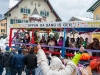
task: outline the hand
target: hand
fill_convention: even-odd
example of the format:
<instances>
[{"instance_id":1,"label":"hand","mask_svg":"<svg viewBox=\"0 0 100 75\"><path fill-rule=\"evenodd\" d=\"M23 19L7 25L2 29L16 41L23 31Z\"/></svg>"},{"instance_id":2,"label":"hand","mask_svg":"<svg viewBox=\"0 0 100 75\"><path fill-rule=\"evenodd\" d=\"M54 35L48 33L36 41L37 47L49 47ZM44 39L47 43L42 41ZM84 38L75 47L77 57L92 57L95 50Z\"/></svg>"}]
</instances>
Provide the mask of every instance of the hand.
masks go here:
<instances>
[{"instance_id":1,"label":"hand","mask_svg":"<svg viewBox=\"0 0 100 75\"><path fill-rule=\"evenodd\" d=\"M84 49L83 45L81 45L80 50L80 52L84 52Z\"/></svg>"},{"instance_id":2,"label":"hand","mask_svg":"<svg viewBox=\"0 0 100 75\"><path fill-rule=\"evenodd\" d=\"M41 49L41 45L39 43L37 47L38 50Z\"/></svg>"}]
</instances>

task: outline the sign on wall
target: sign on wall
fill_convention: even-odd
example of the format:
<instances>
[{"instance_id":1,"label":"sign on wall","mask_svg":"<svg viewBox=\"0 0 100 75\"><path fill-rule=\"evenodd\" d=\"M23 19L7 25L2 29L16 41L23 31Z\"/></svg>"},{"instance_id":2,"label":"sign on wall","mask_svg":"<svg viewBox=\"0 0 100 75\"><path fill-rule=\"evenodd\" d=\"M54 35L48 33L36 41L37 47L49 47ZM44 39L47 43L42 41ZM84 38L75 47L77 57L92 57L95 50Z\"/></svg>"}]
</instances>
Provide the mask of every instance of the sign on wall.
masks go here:
<instances>
[{"instance_id":1,"label":"sign on wall","mask_svg":"<svg viewBox=\"0 0 100 75\"><path fill-rule=\"evenodd\" d=\"M9 26L12 28L98 28L99 27L100 29L100 21L86 21L88 22L84 21L70 21L68 22L43 22L31 23L27 23L23 24L25 23L21 24L15 24Z\"/></svg>"}]
</instances>

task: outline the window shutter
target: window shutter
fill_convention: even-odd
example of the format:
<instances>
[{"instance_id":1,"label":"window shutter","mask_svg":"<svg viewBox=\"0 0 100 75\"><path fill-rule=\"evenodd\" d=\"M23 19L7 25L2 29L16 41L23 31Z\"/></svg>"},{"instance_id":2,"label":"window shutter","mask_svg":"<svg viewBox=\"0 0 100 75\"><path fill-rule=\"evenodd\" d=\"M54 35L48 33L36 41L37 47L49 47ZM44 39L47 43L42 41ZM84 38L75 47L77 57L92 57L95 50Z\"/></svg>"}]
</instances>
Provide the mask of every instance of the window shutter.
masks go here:
<instances>
[{"instance_id":1,"label":"window shutter","mask_svg":"<svg viewBox=\"0 0 100 75\"><path fill-rule=\"evenodd\" d=\"M10 19L10 24L13 24L13 19Z\"/></svg>"},{"instance_id":2,"label":"window shutter","mask_svg":"<svg viewBox=\"0 0 100 75\"><path fill-rule=\"evenodd\" d=\"M28 20L26 20L26 23L28 23Z\"/></svg>"},{"instance_id":3,"label":"window shutter","mask_svg":"<svg viewBox=\"0 0 100 75\"><path fill-rule=\"evenodd\" d=\"M30 14L30 9L28 9L28 14Z\"/></svg>"},{"instance_id":4,"label":"window shutter","mask_svg":"<svg viewBox=\"0 0 100 75\"><path fill-rule=\"evenodd\" d=\"M47 16L49 16L49 11L47 11Z\"/></svg>"},{"instance_id":5,"label":"window shutter","mask_svg":"<svg viewBox=\"0 0 100 75\"><path fill-rule=\"evenodd\" d=\"M21 19L20 22L21 24Z\"/></svg>"},{"instance_id":6,"label":"window shutter","mask_svg":"<svg viewBox=\"0 0 100 75\"><path fill-rule=\"evenodd\" d=\"M40 15L42 16L42 11L40 11Z\"/></svg>"},{"instance_id":7,"label":"window shutter","mask_svg":"<svg viewBox=\"0 0 100 75\"><path fill-rule=\"evenodd\" d=\"M18 23L21 23L21 20L19 18Z\"/></svg>"},{"instance_id":8,"label":"window shutter","mask_svg":"<svg viewBox=\"0 0 100 75\"><path fill-rule=\"evenodd\" d=\"M23 13L23 8L21 8L21 13Z\"/></svg>"}]
</instances>

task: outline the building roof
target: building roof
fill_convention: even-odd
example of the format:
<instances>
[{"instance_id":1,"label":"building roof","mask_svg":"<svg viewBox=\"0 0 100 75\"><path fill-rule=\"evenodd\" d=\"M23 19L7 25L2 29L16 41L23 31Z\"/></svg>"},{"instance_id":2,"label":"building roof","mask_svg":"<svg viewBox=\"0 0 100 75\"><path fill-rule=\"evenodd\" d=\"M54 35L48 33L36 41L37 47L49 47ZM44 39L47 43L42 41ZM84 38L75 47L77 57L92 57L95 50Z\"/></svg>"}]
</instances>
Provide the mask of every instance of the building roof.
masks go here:
<instances>
[{"instance_id":1,"label":"building roof","mask_svg":"<svg viewBox=\"0 0 100 75\"><path fill-rule=\"evenodd\" d=\"M4 15L6 15L16 7L24 0L20 0L17 4L14 5L16 6L14 6L7 11Z\"/></svg>"},{"instance_id":2,"label":"building roof","mask_svg":"<svg viewBox=\"0 0 100 75\"><path fill-rule=\"evenodd\" d=\"M18 0L10 0L9 5L9 9L10 9L14 6L20 1Z\"/></svg>"},{"instance_id":3,"label":"building roof","mask_svg":"<svg viewBox=\"0 0 100 75\"><path fill-rule=\"evenodd\" d=\"M84 17L74 16L68 21L92 21L93 19L88 18Z\"/></svg>"},{"instance_id":4,"label":"building roof","mask_svg":"<svg viewBox=\"0 0 100 75\"><path fill-rule=\"evenodd\" d=\"M55 11L52 6L49 0L43 0L46 2L50 9L58 20L59 21L63 21L61 19ZM25 0L20 0L18 3L5 13L4 15L6 15L16 7L23 1Z\"/></svg>"},{"instance_id":5,"label":"building roof","mask_svg":"<svg viewBox=\"0 0 100 75\"><path fill-rule=\"evenodd\" d=\"M5 18L3 19L1 19L0 22L4 21L2 20L7 20Z\"/></svg>"},{"instance_id":6,"label":"building roof","mask_svg":"<svg viewBox=\"0 0 100 75\"><path fill-rule=\"evenodd\" d=\"M94 12L95 9L100 6L100 0L98 0L86 11L89 12Z\"/></svg>"}]
</instances>

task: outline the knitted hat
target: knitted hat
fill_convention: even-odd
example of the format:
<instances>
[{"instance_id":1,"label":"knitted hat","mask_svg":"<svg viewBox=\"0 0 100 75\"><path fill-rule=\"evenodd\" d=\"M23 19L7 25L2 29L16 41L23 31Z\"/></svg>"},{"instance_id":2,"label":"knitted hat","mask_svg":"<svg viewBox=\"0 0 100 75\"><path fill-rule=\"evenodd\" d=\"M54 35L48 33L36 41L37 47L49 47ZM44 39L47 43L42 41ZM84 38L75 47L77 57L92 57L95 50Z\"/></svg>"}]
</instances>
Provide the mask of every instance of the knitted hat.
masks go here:
<instances>
[{"instance_id":1,"label":"knitted hat","mask_svg":"<svg viewBox=\"0 0 100 75\"><path fill-rule=\"evenodd\" d=\"M22 49L20 48L18 48L18 53L22 53Z\"/></svg>"},{"instance_id":2,"label":"knitted hat","mask_svg":"<svg viewBox=\"0 0 100 75\"><path fill-rule=\"evenodd\" d=\"M10 50L10 47L8 46L6 46L5 50L8 51Z\"/></svg>"}]
</instances>

